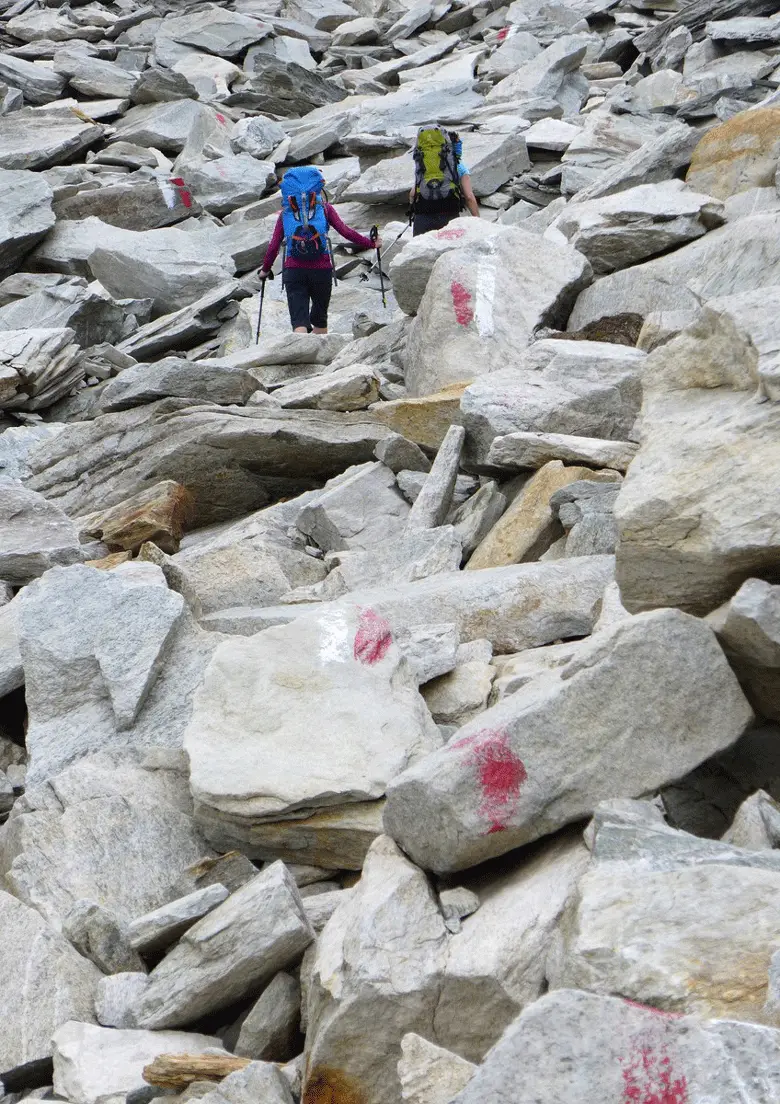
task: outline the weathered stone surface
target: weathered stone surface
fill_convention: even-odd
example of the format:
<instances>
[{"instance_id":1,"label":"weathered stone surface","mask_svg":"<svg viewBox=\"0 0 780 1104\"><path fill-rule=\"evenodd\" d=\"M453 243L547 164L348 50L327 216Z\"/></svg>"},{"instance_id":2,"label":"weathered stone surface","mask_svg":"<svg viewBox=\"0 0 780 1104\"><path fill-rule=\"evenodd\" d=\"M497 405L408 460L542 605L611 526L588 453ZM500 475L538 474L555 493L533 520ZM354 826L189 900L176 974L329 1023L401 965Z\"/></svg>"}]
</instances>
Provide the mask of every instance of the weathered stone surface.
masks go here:
<instances>
[{"instance_id":1,"label":"weathered stone surface","mask_svg":"<svg viewBox=\"0 0 780 1104\"><path fill-rule=\"evenodd\" d=\"M550 500L553 494L569 484L578 481L608 477L617 478L613 473L600 473L584 467L566 466L559 460L552 460L535 473L471 556L467 568L473 570L531 561L539 558L562 533L560 525L551 507Z\"/></svg>"},{"instance_id":2,"label":"weathered stone surface","mask_svg":"<svg viewBox=\"0 0 780 1104\"><path fill-rule=\"evenodd\" d=\"M585 56L589 43L587 35L564 35L509 76L500 81L487 96L487 101L494 103L510 103L542 97L554 99L566 98L567 85L571 86L570 74L575 73ZM579 107L581 86L576 86L577 100L575 110ZM587 82L581 78L585 94L587 91Z\"/></svg>"},{"instance_id":3,"label":"weathered stone surface","mask_svg":"<svg viewBox=\"0 0 780 1104\"><path fill-rule=\"evenodd\" d=\"M539 469L554 459L569 464L587 464L597 468L609 468L616 471L624 472L638 450L638 445L628 441L614 441L563 434L531 432L512 433L494 438L488 453L487 464L512 469Z\"/></svg>"},{"instance_id":4,"label":"weathered stone surface","mask_svg":"<svg viewBox=\"0 0 780 1104\"><path fill-rule=\"evenodd\" d=\"M770 1029L728 1021L710 1024L691 1018L665 1015L656 1008L610 996L563 989L545 996L521 1014L453 1104L501 1104L508 1099L521 1104L575 1104L591 1092L598 1100L647 1099L705 1101L709 1096L742 1095L747 1104L759 1104L775 1076L763 1077L775 1060L778 1033Z\"/></svg>"},{"instance_id":5,"label":"weathered stone surface","mask_svg":"<svg viewBox=\"0 0 780 1104\"><path fill-rule=\"evenodd\" d=\"M33 411L48 407L71 391L83 378L84 372L79 360L79 348L73 341L74 330L65 328L29 328L0 331L0 407Z\"/></svg>"},{"instance_id":6,"label":"weathered stone surface","mask_svg":"<svg viewBox=\"0 0 780 1104\"><path fill-rule=\"evenodd\" d=\"M598 275L624 268L688 242L723 224L725 217L723 205L711 196L690 189L681 181L671 180L653 184L645 184L596 199L574 203L560 214L545 232L544 237L552 241L564 241L585 255Z\"/></svg>"},{"instance_id":7,"label":"weathered stone surface","mask_svg":"<svg viewBox=\"0 0 780 1104\"><path fill-rule=\"evenodd\" d=\"M461 398L465 389L465 384L455 384L440 391L421 397L404 398L375 405L370 409L371 416L394 431L423 447L437 449L443 440L450 425L454 423L461 424Z\"/></svg>"},{"instance_id":8,"label":"weathered stone surface","mask_svg":"<svg viewBox=\"0 0 780 1104\"><path fill-rule=\"evenodd\" d=\"M132 1010L141 993L148 983L148 976L146 972L126 972L103 977L98 986L98 990L95 1000L95 1010L98 1023L105 1027L125 1029L137 1027Z\"/></svg>"},{"instance_id":9,"label":"weathered stone surface","mask_svg":"<svg viewBox=\"0 0 780 1104\"><path fill-rule=\"evenodd\" d=\"M271 31L270 24L237 12L227 11L215 4L205 4L199 10L181 15L168 15L157 32L158 39L169 39L208 53L229 58L240 54L249 46L267 36Z\"/></svg>"},{"instance_id":10,"label":"weathered stone surface","mask_svg":"<svg viewBox=\"0 0 780 1104\"><path fill-rule=\"evenodd\" d=\"M370 849L360 882L344 905L332 917L318 941L308 995L305 1100L327 1099L326 1094L346 1090L382 1104L400 1100L400 1089L396 1067L402 1038L410 1031L430 1031L447 951L447 930L425 875L404 857L392 841L382 836ZM373 1046L366 1045L365 1023L377 1017L383 1024L382 1039Z\"/></svg>"},{"instance_id":11,"label":"weathered stone surface","mask_svg":"<svg viewBox=\"0 0 780 1104\"><path fill-rule=\"evenodd\" d=\"M296 522L298 529L325 551L335 551L370 548L374 544L402 535L410 515L408 504L398 489L393 473L378 461L355 467L336 479L302 508Z\"/></svg>"},{"instance_id":12,"label":"weathered stone surface","mask_svg":"<svg viewBox=\"0 0 780 1104\"><path fill-rule=\"evenodd\" d=\"M55 565L63 566L80 562L82 556L77 527L61 509L36 492L25 488L19 482L3 482L0 497L0 577L17 586L27 584Z\"/></svg>"},{"instance_id":13,"label":"weathered stone surface","mask_svg":"<svg viewBox=\"0 0 780 1104\"><path fill-rule=\"evenodd\" d=\"M755 187L771 187L774 183L780 151L780 108L768 107L740 113L708 131L695 148L686 180L692 188L723 199Z\"/></svg>"},{"instance_id":14,"label":"weathered stone surface","mask_svg":"<svg viewBox=\"0 0 780 1104\"><path fill-rule=\"evenodd\" d=\"M575 482L554 493L550 500L551 508L566 532L565 556L614 554L618 538L617 527L614 517L615 502L620 489L619 483L602 483L589 480Z\"/></svg>"},{"instance_id":15,"label":"weathered stone surface","mask_svg":"<svg viewBox=\"0 0 780 1104\"><path fill-rule=\"evenodd\" d=\"M513 367L498 370L476 381L465 390L461 402L462 421L467 431L468 453L473 460L485 464L494 438L518 431L562 434L623 441L630 440L642 400L641 373L646 354L626 346L594 341L541 340L519 356Z\"/></svg>"},{"instance_id":16,"label":"weathered stone surface","mask_svg":"<svg viewBox=\"0 0 780 1104\"><path fill-rule=\"evenodd\" d=\"M751 342L729 319L706 308L688 330L650 355L643 380L645 394L641 420L641 444L615 504L620 537L617 555L617 574L624 606L632 611L670 604L704 614L728 599L745 579L771 569L777 558L780 517L764 495L766 474L780 462L776 427L780 419L780 406L774 403L756 404L754 396L757 379L757 354Z\"/></svg>"},{"instance_id":17,"label":"weathered stone surface","mask_svg":"<svg viewBox=\"0 0 780 1104\"><path fill-rule=\"evenodd\" d=\"M732 824L724 836L724 841L734 847L752 850L761 850L775 848L780 842L780 806L764 791L758 791L741 805Z\"/></svg>"},{"instance_id":18,"label":"weathered stone surface","mask_svg":"<svg viewBox=\"0 0 780 1104\"><path fill-rule=\"evenodd\" d=\"M215 884L196 891L186 897L178 898L143 916L139 916L130 923L127 932L130 945L141 954L147 955L156 953L175 943L186 930L209 913L230 895L223 885Z\"/></svg>"},{"instance_id":19,"label":"weathered stone surface","mask_svg":"<svg viewBox=\"0 0 780 1104\"><path fill-rule=\"evenodd\" d=\"M723 625L716 628L720 640L752 705L761 714L775 720L780 719L780 587L771 585L759 579L749 579L740 588L728 605Z\"/></svg>"},{"instance_id":20,"label":"weathered stone surface","mask_svg":"<svg viewBox=\"0 0 780 1104\"><path fill-rule=\"evenodd\" d=\"M112 1030L90 1024L70 1021L59 1028L53 1036L55 1093L77 1104L120 1104L131 1091L144 1088L143 1067L160 1054L184 1051L197 1054L220 1046L220 1041L213 1037L191 1033Z\"/></svg>"},{"instance_id":21,"label":"weathered stone surface","mask_svg":"<svg viewBox=\"0 0 780 1104\"><path fill-rule=\"evenodd\" d=\"M4 1001L6 1013L0 1038L0 1070L4 1073L52 1057L52 1035L65 1021L76 1018L89 1024L94 1018L93 1005L95 992L101 975L99 970L80 955L65 939L50 928L36 911L0 890L0 919L2 923L3 938L0 944L0 965L4 982Z\"/></svg>"},{"instance_id":22,"label":"weathered stone surface","mask_svg":"<svg viewBox=\"0 0 780 1104\"><path fill-rule=\"evenodd\" d=\"M53 192L47 182L39 176L28 172L1 170L0 175L0 189L3 199L0 227L0 241L2 245L2 262L0 266L0 279L15 271L24 257L45 235L54 226L54 217L51 207Z\"/></svg>"},{"instance_id":23,"label":"weathered stone surface","mask_svg":"<svg viewBox=\"0 0 780 1104\"><path fill-rule=\"evenodd\" d=\"M144 964L129 943L126 929L112 913L95 902L80 898L63 918L62 933L83 956L93 962L103 973L112 974L130 971L144 971Z\"/></svg>"},{"instance_id":24,"label":"weathered stone surface","mask_svg":"<svg viewBox=\"0 0 780 1104\"><path fill-rule=\"evenodd\" d=\"M81 515L111 506L166 478L185 484L194 497L200 525L232 519L343 471L349 465L371 460L375 445L389 433L387 428L370 417L332 412L226 409L206 404L193 407L185 400L170 399L139 408L105 415L88 423L74 423L35 453L34 475L28 484L72 514Z\"/></svg>"},{"instance_id":25,"label":"weathered stone surface","mask_svg":"<svg viewBox=\"0 0 780 1104\"><path fill-rule=\"evenodd\" d=\"M191 765L191 783L198 807L209 819L240 826L346 803L367 801L381 797L388 781L407 765L441 744L386 620L369 608L344 605L274 628L254 637L226 642L217 651L196 699L193 719L185 739ZM261 712L254 706L259 696L265 704ZM233 687L228 699L224 687Z\"/></svg>"},{"instance_id":26,"label":"weathered stone surface","mask_svg":"<svg viewBox=\"0 0 780 1104\"><path fill-rule=\"evenodd\" d=\"M17 802L0 845L0 862L8 887L19 899L32 906L58 930L76 902L85 900L99 903L115 916L120 925L175 898L173 887L184 866L211 853L193 826L186 777L172 769L146 769L126 753L91 755L59 773L53 781L28 788L24 798Z\"/></svg>"},{"instance_id":27,"label":"weathered stone surface","mask_svg":"<svg viewBox=\"0 0 780 1104\"><path fill-rule=\"evenodd\" d=\"M588 263L576 250L547 241L519 228L503 228L500 236L471 243L440 256L434 266L410 332L407 353L406 385L411 395L424 395L452 384L467 381L511 364L542 326L562 325L578 293L591 282L592 274Z\"/></svg>"},{"instance_id":28,"label":"weathered stone surface","mask_svg":"<svg viewBox=\"0 0 780 1104\"><path fill-rule=\"evenodd\" d=\"M451 507L466 431L460 426L451 426L442 442L430 471L426 476L419 494L416 498L407 519L407 531L433 529L443 524Z\"/></svg>"},{"instance_id":29,"label":"weathered stone surface","mask_svg":"<svg viewBox=\"0 0 780 1104\"><path fill-rule=\"evenodd\" d=\"M288 973L280 972L270 983L243 1021L235 1050L236 1055L257 1060L283 1062L295 1057L299 1043L300 1031L301 989L298 981Z\"/></svg>"},{"instance_id":30,"label":"weathered stone surface","mask_svg":"<svg viewBox=\"0 0 780 1104\"><path fill-rule=\"evenodd\" d=\"M460 663L450 672L434 679L425 685L422 692L430 712L437 724L461 726L486 709L495 670L489 663L477 659Z\"/></svg>"},{"instance_id":31,"label":"weathered stone surface","mask_svg":"<svg viewBox=\"0 0 780 1104\"><path fill-rule=\"evenodd\" d=\"M496 483L489 481L457 508L452 517L452 525L462 544L464 560L468 558L492 529L506 509L507 499L498 489Z\"/></svg>"},{"instance_id":32,"label":"weathered stone surface","mask_svg":"<svg viewBox=\"0 0 780 1104\"><path fill-rule=\"evenodd\" d=\"M379 380L376 370L370 366L352 365L311 378L291 383L273 392L273 401L285 409L306 408L350 412L364 409L379 399Z\"/></svg>"},{"instance_id":33,"label":"weathered stone surface","mask_svg":"<svg viewBox=\"0 0 780 1104\"><path fill-rule=\"evenodd\" d=\"M59 111L42 113L33 108L25 108L0 118L0 168L12 170L40 170L69 161L102 139L105 133L105 126L84 121L66 107Z\"/></svg>"},{"instance_id":34,"label":"weathered stone surface","mask_svg":"<svg viewBox=\"0 0 780 1104\"><path fill-rule=\"evenodd\" d=\"M121 99L130 95L136 82L135 74L113 63L89 56L74 48L63 47L55 52L52 63L54 72L65 77L72 88L86 96L92 96L99 99L116 97Z\"/></svg>"},{"instance_id":35,"label":"weathered stone surface","mask_svg":"<svg viewBox=\"0 0 780 1104\"><path fill-rule=\"evenodd\" d=\"M191 131L198 120L214 117L211 109L193 99L177 99L171 102L142 103L128 111L116 126L113 142L128 142L147 148L155 147L165 153L179 153L183 148Z\"/></svg>"},{"instance_id":36,"label":"weathered stone surface","mask_svg":"<svg viewBox=\"0 0 780 1104\"><path fill-rule=\"evenodd\" d=\"M102 541L111 549L138 551L143 543L151 541L166 553L177 552L184 529L193 523L195 513L192 495L180 484L168 479L115 506L80 519L79 528L83 535Z\"/></svg>"},{"instance_id":37,"label":"weathered stone surface","mask_svg":"<svg viewBox=\"0 0 780 1104\"><path fill-rule=\"evenodd\" d=\"M295 1098L292 1093L291 1082L293 1071L288 1067L284 1068L267 1062L253 1061L241 1069L236 1069L221 1080L212 1090L200 1098L210 1104L249 1104L253 1101L263 1101L263 1104L294 1104ZM224 1060L226 1064L236 1065L241 1059L231 1057ZM176 1088L182 1088L180 1083Z\"/></svg>"},{"instance_id":38,"label":"weathered stone surface","mask_svg":"<svg viewBox=\"0 0 780 1104\"><path fill-rule=\"evenodd\" d=\"M422 866L439 871L460 869L540 837L590 812L601 799L617 796L635 796L679 777L710 756L736 742L753 716L708 626L675 610L664 610L627 620L593 638L560 673L553 672L525 686L462 729L448 745L419 762L390 784L385 812L385 828ZM694 715L677 705L691 679L711 687ZM572 716L577 716L577 738L567 745L566 738ZM598 730L584 737L582 724L592 715ZM627 743L624 710L630 713L632 739ZM500 780L494 784L493 764L501 764ZM639 738L640 725L647 725L647 737ZM590 699L603 703L593 712Z\"/></svg>"},{"instance_id":39,"label":"weathered stone surface","mask_svg":"<svg viewBox=\"0 0 780 1104\"><path fill-rule=\"evenodd\" d=\"M448 1104L458 1092L466 1086L476 1070L476 1066L453 1053L437 1046L421 1036L411 1032L401 1039L401 1057L398 1062L398 1077L401 1084L401 1098L414 1104Z\"/></svg>"},{"instance_id":40,"label":"weathered stone surface","mask_svg":"<svg viewBox=\"0 0 780 1104\"><path fill-rule=\"evenodd\" d=\"M182 358L168 357L153 364L137 364L126 369L103 389L99 400L101 411L112 412L146 404L168 396L221 405L243 404L257 388L257 381L245 370L227 365L202 365Z\"/></svg>"},{"instance_id":41,"label":"weathered stone surface","mask_svg":"<svg viewBox=\"0 0 780 1104\"><path fill-rule=\"evenodd\" d=\"M191 1023L208 1012L224 1008L240 998L249 996L277 973L296 962L313 938L313 932L304 912L296 886L283 864L277 863L235 892L221 905L187 931L177 945L152 972L136 1008L137 1022L143 1027L157 1029Z\"/></svg>"}]
</instances>

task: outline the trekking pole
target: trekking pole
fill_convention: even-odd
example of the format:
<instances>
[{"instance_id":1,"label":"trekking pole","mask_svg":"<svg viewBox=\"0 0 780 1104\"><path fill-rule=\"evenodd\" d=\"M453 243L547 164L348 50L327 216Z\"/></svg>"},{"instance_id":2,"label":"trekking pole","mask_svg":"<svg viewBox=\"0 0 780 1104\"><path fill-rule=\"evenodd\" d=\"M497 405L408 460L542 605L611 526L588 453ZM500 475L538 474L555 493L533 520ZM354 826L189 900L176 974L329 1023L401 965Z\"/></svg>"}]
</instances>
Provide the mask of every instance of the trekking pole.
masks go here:
<instances>
[{"instance_id":1,"label":"trekking pole","mask_svg":"<svg viewBox=\"0 0 780 1104\"><path fill-rule=\"evenodd\" d=\"M382 269L381 256L381 249L376 245L379 234L377 225L373 225L370 231L370 239L374 244L377 255L377 262L379 273L383 308L387 309L387 304L384 281L384 274Z\"/></svg>"},{"instance_id":2,"label":"trekking pole","mask_svg":"<svg viewBox=\"0 0 780 1104\"><path fill-rule=\"evenodd\" d=\"M273 280L275 275L270 271L266 279L262 279L260 297L255 344L259 344L259 339L261 327L261 323L266 283L268 279Z\"/></svg>"},{"instance_id":3,"label":"trekking pole","mask_svg":"<svg viewBox=\"0 0 780 1104\"><path fill-rule=\"evenodd\" d=\"M412 209L410 209L409 216L409 220L403 229L392 242L385 252L385 260L401 239L406 233L412 225L414 214ZM360 279L364 281L368 280L379 262L374 262L366 272L361 274Z\"/></svg>"}]
</instances>

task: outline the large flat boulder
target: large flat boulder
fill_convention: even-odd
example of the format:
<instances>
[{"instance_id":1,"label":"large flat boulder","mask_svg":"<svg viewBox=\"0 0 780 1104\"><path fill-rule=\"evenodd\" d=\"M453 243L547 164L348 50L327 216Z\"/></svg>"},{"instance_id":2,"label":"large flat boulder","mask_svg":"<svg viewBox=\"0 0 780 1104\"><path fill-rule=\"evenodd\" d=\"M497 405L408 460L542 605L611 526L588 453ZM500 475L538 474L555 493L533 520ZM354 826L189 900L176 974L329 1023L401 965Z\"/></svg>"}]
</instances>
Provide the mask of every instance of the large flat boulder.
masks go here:
<instances>
[{"instance_id":1,"label":"large flat boulder","mask_svg":"<svg viewBox=\"0 0 780 1104\"><path fill-rule=\"evenodd\" d=\"M670 605L704 614L726 601L747 578L775 571L780 540L780 516L774 498L766 495L767 472L778 470L780 407L776 402L756 403L758 355L750 340L727 316L705 309L690 328L649 356L643 378L644 398L640 423L641 444L614 507L618 524L617 573L623 604L632 611Z\"/></svg>"},{"instance_id":2,"label":"large flat boulder","mask_svg":"<svg viewBox=\"0 0 780 1104\"><path fill-rule=\"evenodd\" d=\"M0 496L0 577L17 586L23 586L56 565L64 566L80 562L83 558L77 527L62 510L39 494L17 482L4 482Z\"/></svg>"},{"instance_id":3,"label":"large flat boulder","mask_svg":"<svg viewBox=\"0 0 780 1104\"><path fill-rule=\"evenodd\" d=\"M184 741L191 763L191 785L198 807L205 807L209 821L223 817L228 824L279 819L345 803L370 801L382 796L388 782L405 767L441 745L439 737L387 621L369 607L353 608L343 605L252 636L224 642L217 650L196 696L193 715Z\"/></svg>"},{"instance_id":4,"label":"large flat boulder","mask_svg":"<svg viewBox=\"0 0 780 1104\"><path fill-rule=\"evenodd\" d=\"M0 265L0 279L17 270L22 259L45 235L54 226L54 215L51 208L53 192L49 185L41 176L29 172L2 170L0 174L0 242L2 246L2 261Z\"/></svg>"},{"instance_id":5,"label":"large flat boulder","mask_svg":"<svg viewBox=\"0 0 780 1104\"><path fill-rule=\"evenodd\" d=\"M163 479L172 479L187 487L194 498L200 525L228 520L305 489L343 471L347 466L371 460L377 443L391 431L367 415L319 411L223 407L204 403L194 407L189 400L168 399L129 410L105 415L86 423L72 423L55 439L36 450L30 485L75 517L114 505Z\"/></svg>"},{"instance_id":6,"label":"large flat boulder","mask_svg":"<svg viewBox=\"0 0 780 1104\"><path fill-rule=\"evenodd\" d=\"M425 868L440 871L462 869L536 839L588 814L605 798L637 796L682 776L703 761L734 743L752 721L752 712L709 626L675 610L661 610L619 622L614 628L595 635L565 667L536 678L459 730L444 748L416 764L390 784L384 817L386 830ZM688 689L693 682L699 688L694 709Z\"/></svg>"},{"instance_id":7,"label":"large flat boulder","mask_svg":"<svg viewBox=\"0 0 780 1104\"><path fill-rule=\"evenodd\" d=\"M70 161L103 138L106 128L102 125L82 120L72 111L65 107L57 111L41 111L35 108L24 108L0 118L0 168L11 170L39 170Z\"/></svg>"},{"instance_id":8,"label":"large flat boulder","mask_svg":"<svg viewBox=\"0 0 780 1104\"><path fill-rule=\"evenodd\" d=\"M542 326L563 327L578 293L590 283L593 272L584 257L567 245L558 245L518 228L504 228L500 236L470 242L437 258L409 334L406 362L406 384L411 395L422 395L514 365Z\"/></svg>"}]
</instances>

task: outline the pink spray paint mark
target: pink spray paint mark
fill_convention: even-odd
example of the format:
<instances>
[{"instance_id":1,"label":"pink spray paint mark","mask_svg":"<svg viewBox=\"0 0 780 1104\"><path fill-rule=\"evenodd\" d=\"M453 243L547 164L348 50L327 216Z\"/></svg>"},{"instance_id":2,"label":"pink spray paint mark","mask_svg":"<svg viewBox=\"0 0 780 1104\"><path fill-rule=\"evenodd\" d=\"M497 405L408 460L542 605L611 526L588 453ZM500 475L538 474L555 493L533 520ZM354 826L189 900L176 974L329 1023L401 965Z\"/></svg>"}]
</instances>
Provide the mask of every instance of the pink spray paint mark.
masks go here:
<instances>
[{"instance_id":1,"label":"pink spray paint mark","mask_svg":"<svg viewBox=\"0 0 780 1104\"><path fill-rule=\"evenodd\" d=\"M224 125L226 124L226 120L225 116L220 113L217 112L216 114L215 112L216 118L220 123L220 124Z\"/></svg>"},{"instance_id":2,"label":"pink spray paint mark","mask_svg":"<svg viewBox=\"0 0 780 1104\"><path fill-rule=\"evenodd\" d=\"M451 283L451 295L455 314L457 322L462 326L467 326L473 321L474 313L470 305L472 298L471 294L465 286L456 280Z\"/></svg>"},{"instance_id":3,"label":"pink spray paint mark","mask_svg":"<svg viewBox=\"0 0 780 1104\"><path fill-rule=\"evenodd\" d=\"M688 1104L689 1100L686 1076L676 1076L670 1057L662 1050L657 1050L649 1045L637 1045L629 1059L622 1059L622 1068L623 1087L622 1104Z\"/></svg>"},{"instance_id":4,"label":"pink spray paint mark","mask_svg":"<svg viewBox=\"0 0 780 1104\"><path fill-rule=\"evenodd\" d=\"M443 240L457 240L465 236L465 228L444 228L436 233L436 238Z\"/></svg>"},{"instance_id":5,"label":"pink spray paint mark","mask_svg":"<svg viewBox=\"0 0 780 1104\"><path fill-rule=\"evenodd\" d=\"M513 752L509 744L509 736L505 731L487 729L451 744L455 748L469 748L468 762L475 767L482 797L478 811L481 817L490 823L486 834L492 834L506 830L507 823L514 813L518 804L522 785L527 781L528 775L522 760Z\"/></svg>"},{"instance_id":6,"label":"pink spray paint mark","mask_svg":"<svg viewBox=\"0 0 780 1104\"><path fill-rule=\"evenodd\" d=\"M684 1013L675 1012L663 1010L628 998L622 998L624 1003L629 1006L645 1012L651 1013L659 1017L667 1019L676 1019L683 1018Z\"/></svg>"},{"instance_id":7,"label":"pink spray paint mark","mask_svg":"<svg viewBox=\"0 0 780 1104\"><path fill-rule=\"evenodd\" d=\"M498 32L497 39L499 42L503 42L506 38L509 31L509 27L504 27Z\"/></svg>"},{"instance_id":8,"label":"pink spray paint mark","mask_svg":"<svg viewBox=\"0 0 780 1104\"><path fill-rule=\"evenodd\" d=\"M366 609L361 611L353 649L354 658L362 664L372 666L383 659L392 644L392 635L390 627L387 621L372 609Z\"/></svg>"},{"instance_id":9,"label":"pink spray paint mark","mask_svg":"<svg viewBox=\"0 0 780 1104\"><path fill-rule=\"evenodd\" d=\"M184 206L189 209L192 205L192 197L190 192L186 187L184 179L180 177L171 178L171 183L175 185L179 191L179 195Z\"/></svg>"}]
</instances>

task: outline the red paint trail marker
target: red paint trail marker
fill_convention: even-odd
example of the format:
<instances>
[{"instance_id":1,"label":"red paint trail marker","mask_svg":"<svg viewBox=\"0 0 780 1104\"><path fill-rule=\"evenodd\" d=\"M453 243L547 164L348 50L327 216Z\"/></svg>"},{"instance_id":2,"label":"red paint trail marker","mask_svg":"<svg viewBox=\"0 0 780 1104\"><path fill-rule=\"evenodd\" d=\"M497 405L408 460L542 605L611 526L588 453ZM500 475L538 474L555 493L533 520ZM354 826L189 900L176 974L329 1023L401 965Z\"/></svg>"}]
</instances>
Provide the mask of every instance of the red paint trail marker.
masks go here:
<instances>
[{"instance_id":1,"label":"red paint trail marker","mask_svg":"<svg viewBox=\"0 0 780 1104\"><path fill-rule=\"evenodd\" d=\"M473 320L474 316L474 312L471 306L472 296L466 287L458 281L451 282L451 294L453 306L457 322L462 326L468 326Z\"/></svg>"},{"instance_id":2,"label":"red paint trail marker","mask_svg":"<svg viewBox=\"0 0 780 1104\"><path fill-rule=\"evenodd\" d=\"M503 42L507 37L509 29L508 27L504 27L498 32L497 39L499 42Z\"/></svg>"},{"instance_id":3,"label":"red paint trail marker","mask_svg":"<svg viewBox=\"0 0 780 1104\"><path fill-rule=\"evenodd\" d=\"M226 119L224 115L220 113L216 112L218 113L215 113L217 119L222 125L226 125Z\"/></svg>"},{"instance_id":4,"label":"red paint trail marker","mask_svg":"<svg viewBox=\"0 0 780 1104\"><path fill-rule=\"evenodd\" d=\"M179 195L184 206L189 209L192 205L192 197L190 191L188 190L182 177L177 177L175 178L171 178L171 183L176 186L179 191Z\"/></svg>"},{"instance_id":5,"label":"red paint trail marker","mask_svg":"<svg viewBox=\"0 0 780 1104\"><path fill-rule=\"evenodd\" d=\"M353 653L355 660L365 665L373 666L384 658L393 641L391 630L387 621L372 609L361 610L357 631L355 637Z\"/></svg>"},{"instance_id":6,"label":"red paint trail marker","mask_svg":"<svg viewBox=\"0 0 780 1104\"><path fill-rule=\"evenodd\" d=\"M621 1104L690 1104L686 1076L677 1076L673 1069L670 1057L662 1051L658 1052L650 1045L641 1045L636 1048L630 1058L623 1060L623 1091Z\"/></svg>"},{"instance_id":7,"label":"red paint trail marker","mask_svg":"<svg viewBox=\"0 0 780 1104\"><path fill-rule=\"evenodd\" d=\"M466 232L464 228L446 228L437 232L436 237L441 240L457 240L464 237Z\"/></svg>"},{"instance_id":8,"label":"red paint trail marker","mask_svg":"<svg viewBox=\"0 0 780 1104\"><path fill-rule=\"evenodd\" d=\"M528 778L525 766L520 758L511 749L506 731L486 729L453 744L454 748L469 747L468 761L475 767L482 797L478 810L480 816L488 822L487 835L507 830L507 823L515 812L519 801L521 788Z\"/></svg>"}]
</instances>

